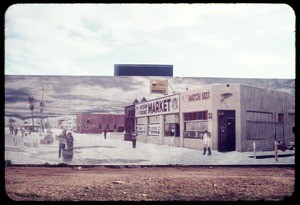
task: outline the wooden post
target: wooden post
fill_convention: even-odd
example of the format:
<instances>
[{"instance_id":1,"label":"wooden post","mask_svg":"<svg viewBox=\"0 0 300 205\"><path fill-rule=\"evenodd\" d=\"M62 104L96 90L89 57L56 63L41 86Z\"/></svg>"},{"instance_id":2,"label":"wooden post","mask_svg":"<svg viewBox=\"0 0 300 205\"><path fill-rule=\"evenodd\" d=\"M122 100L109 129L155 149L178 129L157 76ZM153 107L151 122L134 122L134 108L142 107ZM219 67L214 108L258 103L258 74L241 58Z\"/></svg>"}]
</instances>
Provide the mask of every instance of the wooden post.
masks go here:
<instances>
[{"instance_id":1,"label":"wooden post","mask_svg":"<svg viewBox=\"0 0 300 205\"><path fill-rule=\"evenodd\" d=\"M256 145L255 141L253 141L253 145L254 157L256 160Z\"/></svg>"},{"instance_id":2,"label":"wooden post","mask_svg":"<svg viewBox=\"0 0 300 205\"><path fill-rule=\"evenodd\" d=\"M276 141L274 142L275 154L275 161L278 162L278 147L279 143Z\"/></svg>"}]
</instances>

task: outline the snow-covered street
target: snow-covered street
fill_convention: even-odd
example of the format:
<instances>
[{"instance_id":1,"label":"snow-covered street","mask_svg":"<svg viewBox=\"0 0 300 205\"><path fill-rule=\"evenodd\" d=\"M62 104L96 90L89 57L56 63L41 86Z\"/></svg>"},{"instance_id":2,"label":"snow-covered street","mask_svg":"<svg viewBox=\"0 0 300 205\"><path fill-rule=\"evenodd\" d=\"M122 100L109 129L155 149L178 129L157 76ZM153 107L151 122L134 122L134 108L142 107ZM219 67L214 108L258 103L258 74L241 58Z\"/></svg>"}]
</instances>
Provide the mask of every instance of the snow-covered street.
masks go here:
<instances>
[{"instance_id":1,"label":"snow-covered street","mask_svg":"<svg viewBox=\"0 0 300 205\"><path fill-rule=\"evenodd\" d=\"M272 155L271 157L253 158L254 152L220 152L213 150L211 156L206 155L202 155L202 150L189 149L163 145L147 144L137 141L137 146L133 150L131 141L123 141L116 133L108 133L106 140L102 134L84 134L72 133L74 138L74 155L72 161L66 163L70 165L263 165L295 165L295 150L279 151L278 163L273 156L275 151L265 152L256 152L256 156L265 156ZM10 160L12 164L43 164L47 163L53 165L61 163L65 163L62 158L58 158L58 141L55 139L53 144L40 144L40 140L44 138L37 133L35 133L22 137L20 132L18 135L9 135L8 128L5 128L5 160ZM62 132L58 129L52 129L54 137Z\"/></svg>"}]
</instances>

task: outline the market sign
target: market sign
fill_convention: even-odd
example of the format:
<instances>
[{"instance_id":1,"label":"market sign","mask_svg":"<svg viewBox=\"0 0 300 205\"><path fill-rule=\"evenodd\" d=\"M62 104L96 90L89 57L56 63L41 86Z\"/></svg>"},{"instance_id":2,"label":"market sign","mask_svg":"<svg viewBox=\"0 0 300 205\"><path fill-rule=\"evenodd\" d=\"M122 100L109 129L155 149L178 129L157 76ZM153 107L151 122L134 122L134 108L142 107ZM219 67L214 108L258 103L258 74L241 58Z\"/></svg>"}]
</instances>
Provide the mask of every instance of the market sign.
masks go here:
<instances>
[{"instance_id":1,"label":"market sign","mask_svg":"<svg viewBox=\"0 0 300 205\"><path fill-rule=\"evenodd\" d=\"M149 89L150 87L149 93L152 94L161 94L165 95L168 94L168 81L166 80L154 79L150 79L150 84Z\"/></svg>"},{"instance_id":2,"label":"market sign","mask_svg":"<svg viewBox=\"0 0 300 205\"><path fill-rule=\"evenodd\" d=\"M162 114L166 114L177 113L179 112L179 94L177 94L175 95L169 96L167 97L149 101L135 105L135 111L136 109L135 115L136 117L147 116Z\"/></svg>"}]
</instances>

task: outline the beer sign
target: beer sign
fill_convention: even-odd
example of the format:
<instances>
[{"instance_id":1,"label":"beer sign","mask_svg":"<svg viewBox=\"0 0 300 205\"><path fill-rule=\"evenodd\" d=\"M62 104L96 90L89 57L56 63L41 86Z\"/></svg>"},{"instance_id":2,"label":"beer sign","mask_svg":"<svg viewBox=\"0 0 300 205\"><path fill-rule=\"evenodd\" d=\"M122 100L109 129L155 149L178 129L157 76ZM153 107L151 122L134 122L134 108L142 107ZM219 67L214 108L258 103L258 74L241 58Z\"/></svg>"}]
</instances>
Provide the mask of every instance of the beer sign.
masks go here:
<instances>
[{"instance_id":1,"label":"beer sign","mask_svg":"<svg viewBox=\"0 0 300 205\"><path fill-rule=\"evenodd\" d=\"M164 95L168 94L168 81L166 80L154 79L150 79L150 87L149 85L150 89L150 94L162 94Z\"/></svg>"}]
</instances>

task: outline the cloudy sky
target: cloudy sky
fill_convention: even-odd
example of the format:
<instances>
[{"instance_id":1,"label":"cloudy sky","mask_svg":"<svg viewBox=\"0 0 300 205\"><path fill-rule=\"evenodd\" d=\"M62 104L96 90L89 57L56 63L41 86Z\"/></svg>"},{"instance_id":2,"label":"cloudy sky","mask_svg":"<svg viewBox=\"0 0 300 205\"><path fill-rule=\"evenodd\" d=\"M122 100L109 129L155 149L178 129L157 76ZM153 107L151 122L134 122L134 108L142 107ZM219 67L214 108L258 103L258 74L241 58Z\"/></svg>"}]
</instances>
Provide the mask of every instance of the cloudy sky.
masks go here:
<instances>
[{"instance_id":1,"label":"cloudy sky","mask_svg":"<svg viewBox=\"0 0 300 205\"><path fill-rule=\"evenodd\" d=\"M5 75L60 75L93 76L114 76L114 64L168 64L174 66L174 76L189 77L287 78L295 78L295 15L292 8L284 4L122 4L16 4L8 8L5 15Z\"/></svg>"},{"instance_id":2,"label":"cloudy sky","mask_svg":"<svg viewBox=\"0 0 300 205\"><path fill-rule=\"evenodd\" d=\"M31 112L29 108L28 96L32 96L36 99L35 106L33 113L35 118L40 118L40 110L39 103L41 102L44 88L44 94L43 99L45 106L43 114L44 118L49 118L58 117L62 118L69 115L75 115L80 112L97 113L124 114L124 107L133 103L134 99L140 100L144 97L149 100L164 96L160 94L149 94L150 79L167 79L169 84L168 93L179 92L185 91L187 87L191 90L195 89L207 84L218 83L242 83L271 89L275 89L293 93L294 87L294 79L254 79L236 78L232 79L220 78L213 78L163 77L123 76L113 77L115 76L77 76L31 75L5 75L5 117L16 117L23 120L31 118Z\"/></svg>"},{"instance_id":3,"label":"cloudy sky","mask_svg":"<svg viewBox=\"0 0 300 205\"><path fill-rule=\"evenodd\" d=\"M121 76L117 77L109 76L75 76L31 75L5 75L5 116L12 117L16 117L24 120L31 117L31 113L29 106L28 96L34 96L35 100L35 107L33 113L36 118L40 118L40 108L39 104L43 99L45 106L43 113L44 117L63 117L67 115L75 115L80 112L97 113L124 114L124 107L132 104L135 99L141 100L144 96L148 100L164 96L160 94L149 94L149 86L151 77L129 76ZM161 79L167 79L172 87L168 89L170 94L172 94L172 89L176 92L180 92L185 90L188 85L190 89L197 88L202 85L209 83L200 78L173 78L157 77Z\"/></svg>"},{"instance_id":4,"label":"cloudy sky","mask_svg":"<svg viewBox=\"0 0 300 205\"><path fill-rule=\"evenodd\" d=\"M44 88L44 95L43 99L45 104L44 117L54 117L68 115L75 115L80 112L99 113L124 114L124 107L131 104L139 92L147 94L148 82L145 78L137 77L114 77L110 76L102 77L93 77L85 76L81 77L77 76L45 76L11 75L5 77L5 115L17 117L22 119L31 118L31 113L29 107L28 96L33 96L36 100L34 112L34 117L40 117L40 110L39 103L41 102Z\"/></svg>"}]
</instances>

